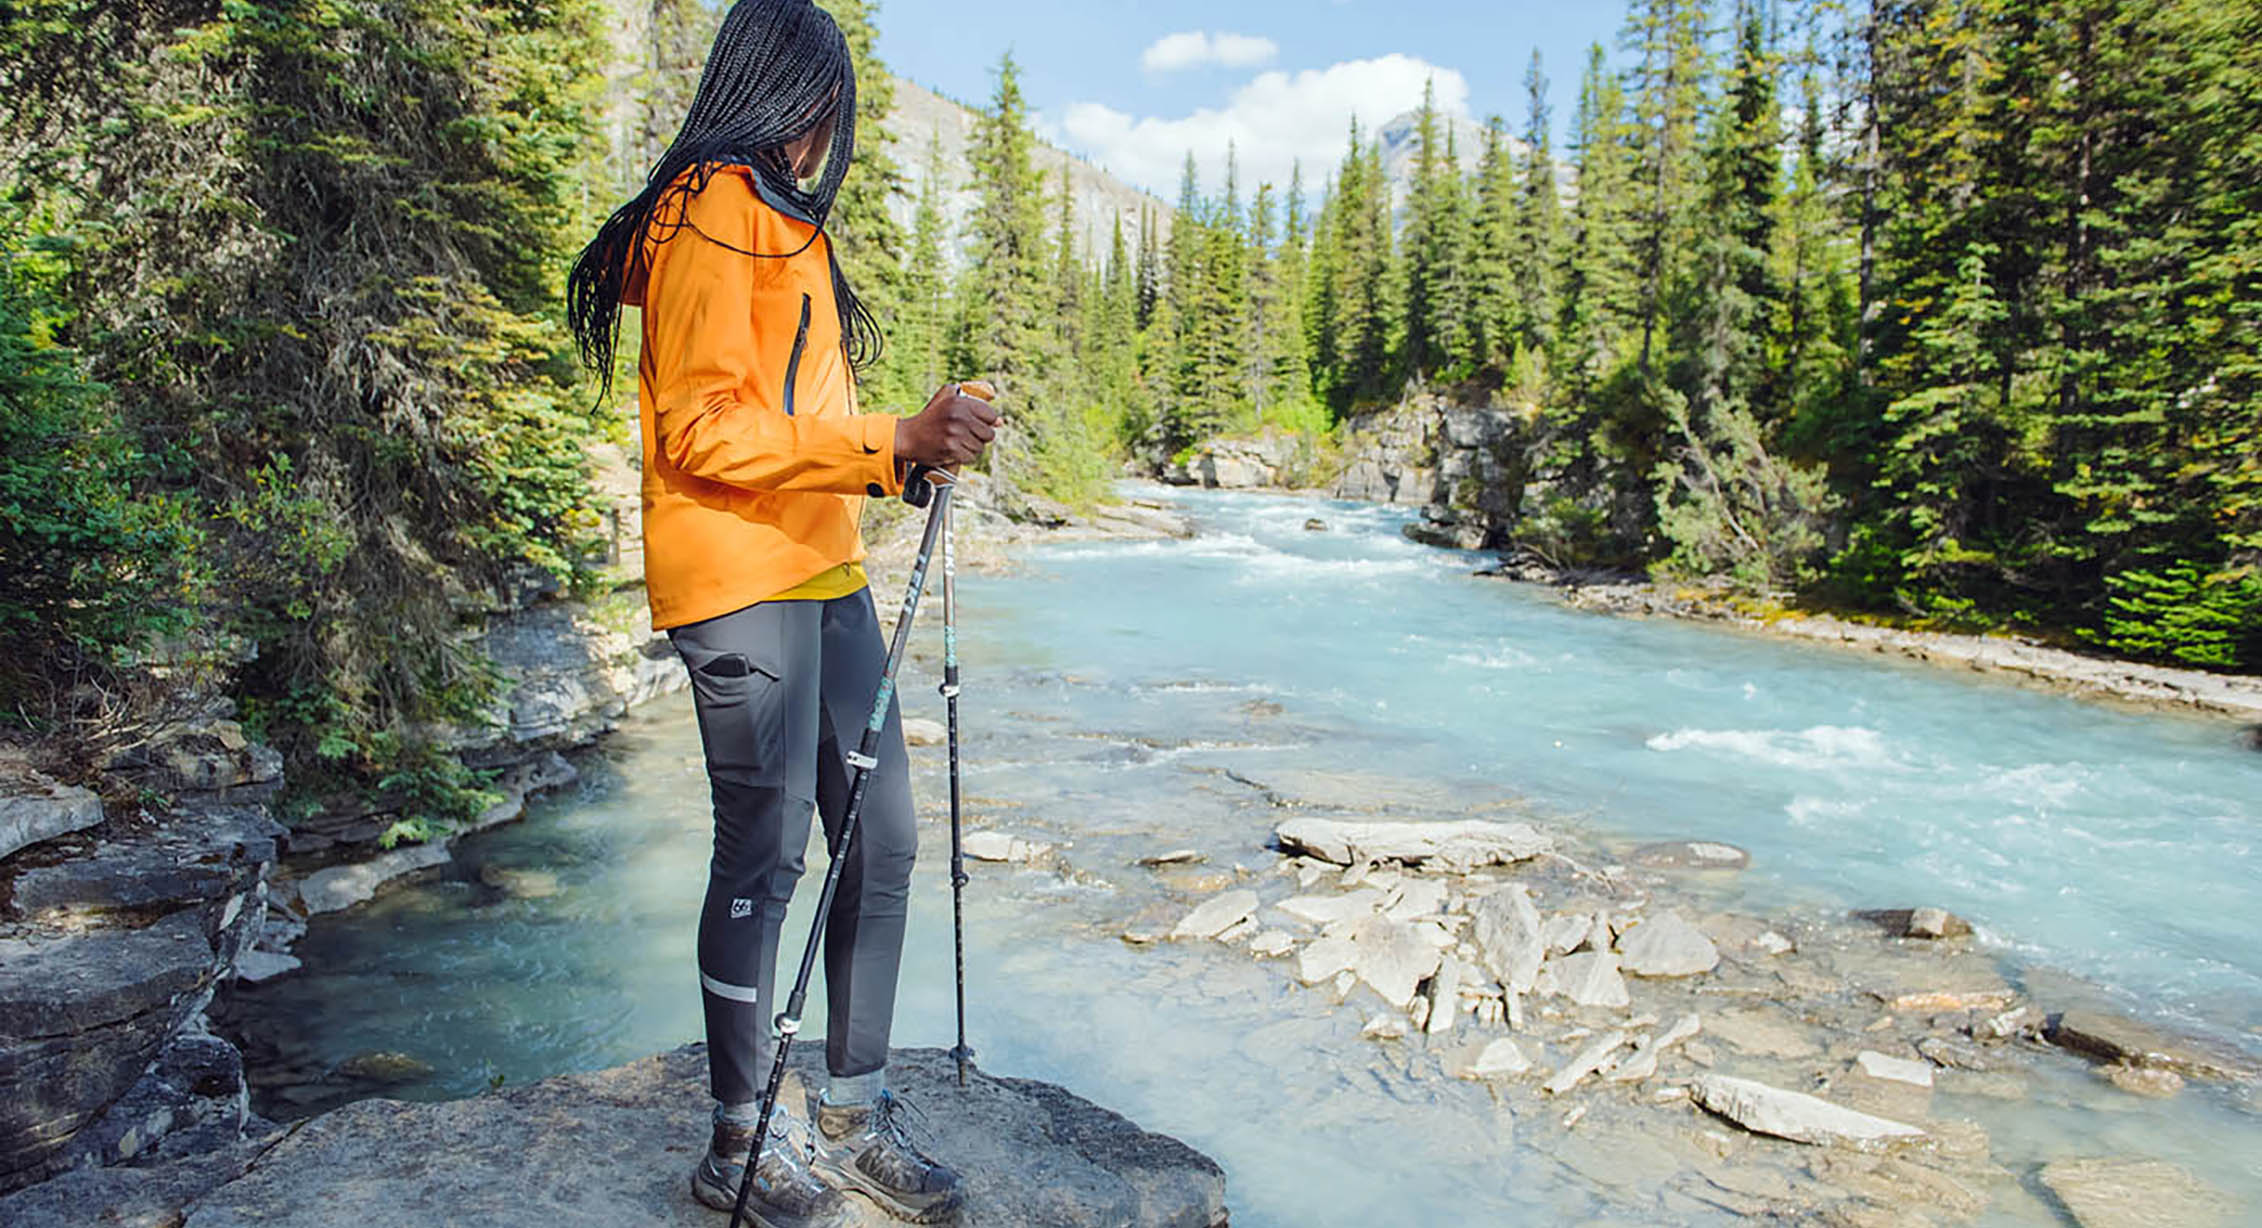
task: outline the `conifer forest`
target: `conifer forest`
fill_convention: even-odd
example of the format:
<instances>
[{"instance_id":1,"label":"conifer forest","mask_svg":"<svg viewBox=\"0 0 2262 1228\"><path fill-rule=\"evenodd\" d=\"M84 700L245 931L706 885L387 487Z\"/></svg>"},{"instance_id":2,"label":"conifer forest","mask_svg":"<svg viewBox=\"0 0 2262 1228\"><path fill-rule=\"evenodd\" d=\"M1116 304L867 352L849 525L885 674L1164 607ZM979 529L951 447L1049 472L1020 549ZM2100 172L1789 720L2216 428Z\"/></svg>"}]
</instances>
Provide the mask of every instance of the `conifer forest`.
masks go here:
<instances>
[{"instance_id":1,"label":"conifer forest","mask_svg":"<svg viewBox=\"0 0 2262 1228\"><path fill-rule=\"evenodd\" d=\"M1322 466L1348 422L1419 394L1518 412L1531 438L1517 518L1494 545L1558 565L1714 580L1784 603L1954 630L2014 629L2116 656L2215 670L2262 670L2262 6L2191 0L1631 0L1617 42L1564 65L1503 45L1471 67L1524 79L1530 105L1469 128L1424 105L1411 172L1392 177L1373 131L1351 124L1335 165L1304 165L1285 183L1196 174L1142 216L1081 219L1059 179L1041 172L1019 66L1001 57L964 165L880 131L893 100L869 0L827 0L860 60L859 158L831 222L846 265L889 339L862 400L904 412L944 379L994 378L1014 427L989 462L1020 486L1078 505L1211 439L1269 430L1301 436ZM0 664L0 720L39 729L96 716L172 670L216 670L252 730L301 768L430 794L434 814L478 805L477 782L424 732L481 706L494 680L453 629L529 587L587 584L602 534L583 445L633 433L635 410L577 369L560 302L568 263L674 134L718 14L698 0L640 2L647 45L624 64L600 0L20 0L0 8L0 621L15 651ZM1544 101L1550 73L1578 76L1576 112L1558 123ZM944 195L971 189L976 206L954 221Z\"/></svg>"}]
</instances>

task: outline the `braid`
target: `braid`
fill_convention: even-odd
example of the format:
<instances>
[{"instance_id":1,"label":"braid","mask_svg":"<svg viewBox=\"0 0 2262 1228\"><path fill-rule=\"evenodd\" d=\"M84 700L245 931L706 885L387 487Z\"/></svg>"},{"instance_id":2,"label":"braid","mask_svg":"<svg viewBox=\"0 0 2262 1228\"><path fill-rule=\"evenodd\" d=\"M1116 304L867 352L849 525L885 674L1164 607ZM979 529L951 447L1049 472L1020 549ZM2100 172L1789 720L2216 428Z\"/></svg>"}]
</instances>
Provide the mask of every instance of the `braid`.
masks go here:
<instances>
[{"instance_id":1,"label":"braid","mask_svg":"<svg viewBox=\"0 0 2262 1228\"><path fill-rule=\"evenodd\" d=\"M754 172L769 195L789 203L816 224L809 240L791 252L750 252L698 231L704 239L752 258L790 258L806 251L824 229L854 152L857 89L849 47L832 18L808 0L738 0L725 16L681 131L649 172L644 189L607 219L571 269L567 290L568 316L584 366L599 374L608 394L617 347L622 296L648 233L662 243L686 227L690 198L704 189L721 166L745 166ZM852 288L835 255L830 263L844 351L853 369L861 372L879 357L884 342L877 321ZM821 176L806 190L791 167L784 147L830 119L836 120Z\"/></svg>"}]
</instances>

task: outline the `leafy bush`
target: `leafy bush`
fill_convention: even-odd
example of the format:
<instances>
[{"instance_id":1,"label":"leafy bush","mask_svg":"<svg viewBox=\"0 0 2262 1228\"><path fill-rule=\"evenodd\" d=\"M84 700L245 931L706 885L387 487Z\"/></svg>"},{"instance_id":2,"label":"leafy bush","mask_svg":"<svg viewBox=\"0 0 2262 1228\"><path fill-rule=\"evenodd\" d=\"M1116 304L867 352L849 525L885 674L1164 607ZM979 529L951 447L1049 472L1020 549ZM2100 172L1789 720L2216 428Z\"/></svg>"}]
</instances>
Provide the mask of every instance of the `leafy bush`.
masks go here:
<instances>
[{"instance_id":1,"label":"leafy bush","mask_svg":"<svg viewBox=\"0 0 2262 1228\"><path fill-rule=\"evenodd\" d=\"M111 417L105 389L81 377L76 355L52 341L62 311L52 287L66 249L53 240L35 241L15 211L0 211L0 636L11 648L0 660L0 703L19 718L48 705L41 692L88 669L104 670L154 637L182 630L188 623L201 577L196 562L200 536L183 500L141 491L154 466Z\"/></svg>"},{"instance_id":2,"label":"leafy bush","mask_svg":"<svg viewBox=\"0 0 2262 1228\"><path fill-rule=\"evenodd\" d=\"M2262 666L2262 577L2214 573L2188 562L2157 570L2126 570L2106 577L2109 611L2102 618L2102 628L2089 637L2114 651L2133 656L2219 669Z\"/></svg>"},{"instance_id":3,"label":"leafy bush","mask_svg":"<svg viewBox=\"0 0 2262 1228\"><path fill-rule=\"evenodd\" d=\"M10 348L16 383L40 389L33 416L10 407L9 456L21 458L58 433L85 441L49 457L82 479L56 483L18 458L19 485L49 485L88 509L66 519L96 534L22 584L86 622L168 607L141 594L181 585L132 558L166 554L211 581L206 633L242 646L229 690L291 763L296 784L405 796L423 812L460 815L479 802L480 789L427 754L436 725L483 711L493 679L463 644L468 628L541 576L573 582L597 528L583 443L603 433L558 314L561 270L587 227L585 186L597 177L605 43L595 0L160 0L134 5L38 0L0 10L0 175L52 229L84 237L56 266L53 341L77 349L88 381L106 385L105 433L79 430L95 392L67 392Z\"/></svg>"}]
</instances>

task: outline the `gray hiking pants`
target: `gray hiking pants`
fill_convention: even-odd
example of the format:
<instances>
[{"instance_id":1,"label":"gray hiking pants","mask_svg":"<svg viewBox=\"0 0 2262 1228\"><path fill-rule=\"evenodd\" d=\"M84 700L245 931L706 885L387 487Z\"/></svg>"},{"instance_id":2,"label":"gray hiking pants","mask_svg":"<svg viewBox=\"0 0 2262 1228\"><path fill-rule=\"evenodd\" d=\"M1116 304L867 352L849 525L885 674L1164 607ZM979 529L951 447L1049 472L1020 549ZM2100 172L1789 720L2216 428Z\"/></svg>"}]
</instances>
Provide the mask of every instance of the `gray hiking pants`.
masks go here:
<instances>
[{"instance_id":1,"label":"gray hiking pants","mask_svg":"<svg viewBox=\"0 0 2262 1228\"><path fill-rule=\"evenodd\" d=\"M868 589L836 600L764 602L668 632L690 672L713 798L714 848L697 943L713 1095L726 1105L758 1100L774 1055L771 1030L781 928L804 863L812 806L823 818L828 847L836 842L847 808L851 770L847 761L867 723L884 668L885 642ZM831 1074L842 1078L881 1070L887 1058L916 842L914 813L899 713L892 700L859 821L824 930L824 969L828 1008L827 1063Z\"/></svg>"}]
</instances>

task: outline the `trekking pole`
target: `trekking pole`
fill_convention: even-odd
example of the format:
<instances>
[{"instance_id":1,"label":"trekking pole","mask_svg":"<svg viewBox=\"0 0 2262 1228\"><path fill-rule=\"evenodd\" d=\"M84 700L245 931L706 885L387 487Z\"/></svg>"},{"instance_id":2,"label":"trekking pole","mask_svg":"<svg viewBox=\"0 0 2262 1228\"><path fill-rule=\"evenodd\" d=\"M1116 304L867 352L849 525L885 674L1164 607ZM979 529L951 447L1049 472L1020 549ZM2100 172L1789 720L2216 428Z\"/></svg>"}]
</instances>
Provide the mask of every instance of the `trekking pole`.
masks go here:
<instances>
[{"instance_id":1,"label":"trekking pole","mask_svg":"<svg viewBox=\"0 0 2262 1228\"><path fill-rule=\"evenodd\" d=\"M928 515L917 555L907 582L901 611L890 641L873 708L855 752L847 757L854 774L840 830L830 849L830 858L809 936L786 1008L775 1018L776 1052L763 1095L757 1126L746 1160L729 1227L737 1228L744 1219L760 1153L782 1084L792 1041L799 1030L823 929L840 881L847 853L855 836L871 771L877 767L880 742L895 695L896 682L932 556L949 511L953 475L923 465L915 467L905 484L903 499L914 506L928 506Z\"/></svg>"},{"instance_id":2,"label":"trekking pole","mask_svg":"<svg viewBox=\"0 0 2262 1228\"><path fill-rule=\"evenodd\" d=\"M954 513L946 512L943 530L943 599L944 673L939 692L946 701L955 972L957 1016L957 1042L953 1050L960 1088L966 1087L968 1067L974 1056L966 1041L965 959L963 929L963 887L970 881L964 867L962 839L962 800L959 703L960 673L957 652Z\"/></svg>"}]
</instances>

